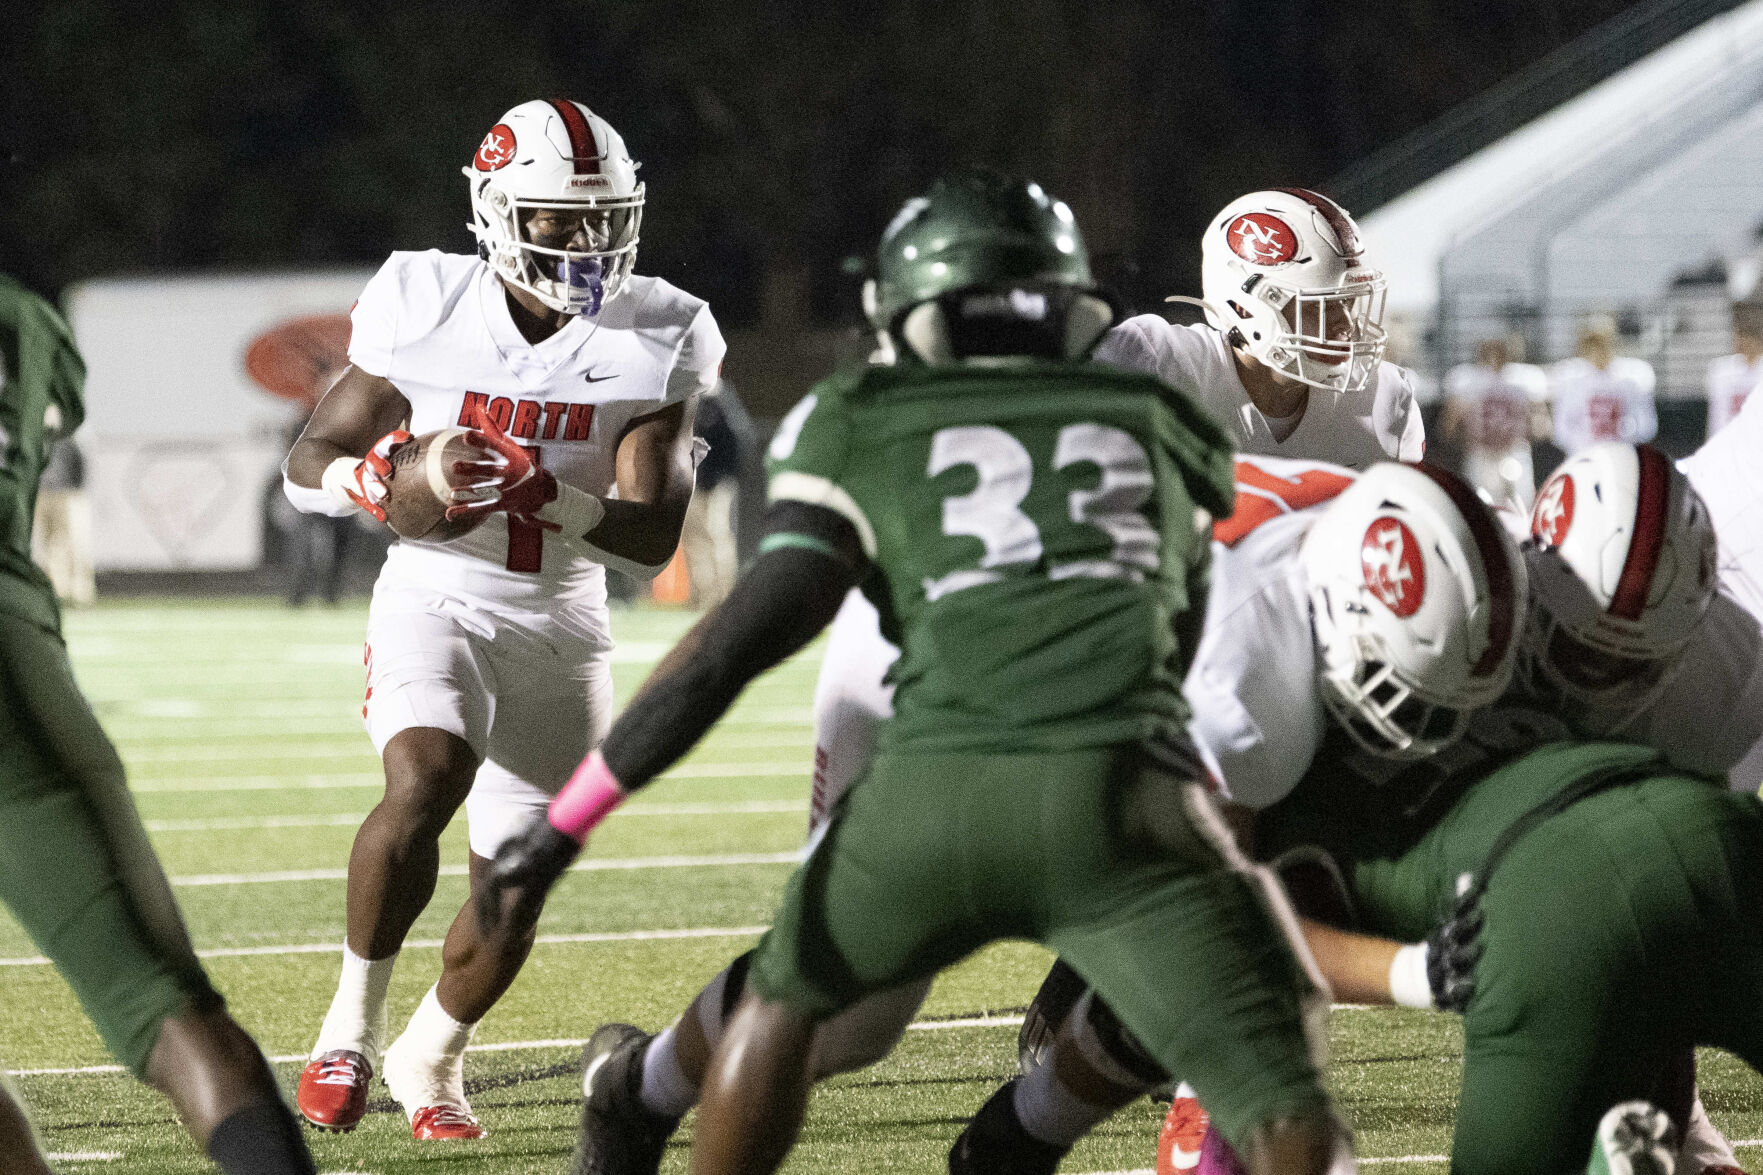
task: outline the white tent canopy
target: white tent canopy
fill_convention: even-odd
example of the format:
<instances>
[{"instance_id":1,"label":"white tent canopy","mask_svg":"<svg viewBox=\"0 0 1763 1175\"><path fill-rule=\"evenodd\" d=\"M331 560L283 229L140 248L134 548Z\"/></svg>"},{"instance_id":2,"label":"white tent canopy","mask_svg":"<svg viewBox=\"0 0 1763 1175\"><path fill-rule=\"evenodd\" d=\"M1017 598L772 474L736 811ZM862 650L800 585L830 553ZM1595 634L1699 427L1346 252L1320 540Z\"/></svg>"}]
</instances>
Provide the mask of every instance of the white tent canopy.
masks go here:
<instances>
[{"instance_id":1,"label":"white tent canopy","mask_svg":"<svg viewBox=\"0 0 1763 1175\"><path fill-rule=\"evenodd\" d=\"M1748 252L1763 214L1763 0L1752 0L1690 32L1360 219L1369 255L1389 276L1390 308L1416 321L1430 321L1444 299L1460 315L1518 306L1538 311L1660 297L1676 274L1709 261Z\"/></svg>"}]
</instances>

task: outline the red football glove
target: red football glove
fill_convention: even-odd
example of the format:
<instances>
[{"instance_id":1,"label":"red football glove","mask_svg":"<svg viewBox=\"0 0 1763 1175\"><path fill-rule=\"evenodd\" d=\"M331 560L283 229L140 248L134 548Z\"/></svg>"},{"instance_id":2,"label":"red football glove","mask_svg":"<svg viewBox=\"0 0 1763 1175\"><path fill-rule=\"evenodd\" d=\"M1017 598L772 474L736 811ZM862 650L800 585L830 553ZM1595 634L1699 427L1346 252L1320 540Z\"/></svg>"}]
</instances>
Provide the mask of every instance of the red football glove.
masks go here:
<instances>
[{"instance_id":1,"label":"red football glove","mask_svg":"<svg viewBox=\"0 0 1763 1175\"><path fill-rule=\"evenodd\" d=\"M348 498L365 512L382 523L386 521L386 514L381 503L389 491L384 479L390 475L392 468L390 459L395 450L412 440L411 434L401 428L382 436L356 466L353 473L353 488L345 486L344 491Z\"/></svg>"},{"instance_id":2,"label":"red football glove","mask_svg":"<svg viewBox=\"0 0 1763 1175\"><path fill-rule=\"evenodd\" d=\"M482 517L494 512L504 512L554 531L560 527L537 517L540 510L557 499L559 491L555 476L541 467L531 453L506 436L481 406L476 406L474 426L465 436L466 442L483 453L483 460L454 462L455 502L445 513L449 521Z\"/></svg>"}]
</instances>

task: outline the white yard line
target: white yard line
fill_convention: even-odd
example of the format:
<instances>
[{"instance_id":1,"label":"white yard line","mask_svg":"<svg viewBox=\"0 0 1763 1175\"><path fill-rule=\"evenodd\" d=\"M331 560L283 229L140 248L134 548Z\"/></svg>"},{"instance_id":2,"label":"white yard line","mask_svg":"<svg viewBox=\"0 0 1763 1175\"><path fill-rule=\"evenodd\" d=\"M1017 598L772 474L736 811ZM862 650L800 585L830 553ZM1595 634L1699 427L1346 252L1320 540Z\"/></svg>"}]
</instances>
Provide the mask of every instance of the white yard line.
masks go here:
<instances>
[{"instance_id":1,"label":"white yard line","mask_svg":"<svg viewBox=\"0 0 1763 1175\"><path fill-rule=\"evenodd\" d=\"M1409 1163L1443 1163L1448 1161L1449 1155L1411 1155L1409 1156L1358 1156L1357 1162L1360 1166ZM1148 1167L1128 1170L1086 1173L1088 1175L1155 1175L1156 1169Z\"/></svg>"},{"instance_id":2,"label":"white yard line","mask_svg":"<svg viewBox=\"0 0 1763 1175\"><path fill-rule=\"evenodd\" d=\"M383 776L377 772L353 772L279 775L222 776L211 779L134 779L130 789L141 794L280 790L337 789L379 787L383 785ZM783 762L707 763L685 764L666 772L660 779L735 778L785 777L806 779L810 773L809 756Z\"/></svg>"},{"instance_id":3,"label":"white yard line","mask_svg":"<svg viewBox=\"0 0 1763 1175\"><path fill-rule=\"evenodd\" d=\"M915 1021L908 1028L919 1031L939 1031L972 1028L1015 1027L1022 1023L1022 1016L987 1016L977 1017ZM553 1038L536 1040L468 1045L467 1052L498 1052L581 1047L588 1038ZM125 1071L119 1064L73 1067L8 1070L10 1076L21 1077L118 1074ZM757 933L765 928L754 927L670 932L642 932L658 937L705 937ZM1360 1159L1360 1163L1379 1163L1444 1161L1446 1156L1405 1156L1399 1157ZM290 1063L307 1060L307 1054L270 1055L269 1060L276 1063ZM592 936L541 936L540 941L586 941ZM1124 1172L1097 1172L1090 1175L1145 1175L1153 1169L1147 1168ZM1734 1147L1763 1146L1763 1140L1750 1140L1731 1143ZM336 945L326 947L336 951Z\"/></svg>"},{"instance_id":4,"label":"white yard line","mask_svg":"<svg viewBox=\"0 0 1763 1175\"><path fill-rule=\"evenodd\" d=\"M591 858L572 865L569 872L621 871L670 868L731 867L798 863L802 856L801 849L788 852L769 853L657 856L625 858ZM346 880L347 868L321 869L175 876L169 879L174 887L199 887ZM443 876L463 876L468 874L468 865L442 865L438 873Z\"/></svg>"},{"instance_id":5,"label":"white yard line","mask_svg":"<svg viewBox=\"0 0 1763 1175\"><path fill-rule=\"evenodd\" d=\"M122 1152L96 1151L88 1152L49 1152L45 1157L49 1162L111 1162L119 1160L123 1157Z\"/></svg>"},{"instance_id":6,"label":"white yard line","mask_svg":"<svg viewBox=\"0 0 1763 1175\"><path fill-rule=\"evenodd\" d=\"M766 926L742 926L639 930L629 931L560 933L540 935L535 941L539 944L566 944L665 941L733 937L755 937L767 930ZM196 953L202 959L312 954L337 954L341 948L341 935L334 939L320 942L198 949ZM0 958L0 967L46 966L51 961L41 956ZM440 949L444 939L406 939L401 950Z\"/></svg>"},{"instance_id":7,"label":"white yard line","mask_svg":"<svg viewBox=\"0 0 1763 1175\"><path fill-rule=\"evenodd\" d=\"M365 819L365 812L310 815L143 821L147 831L154 833L174 833L306 827L355 826ZM622 806L613 813L613 820L628 817L720 816L732 815L806 813L809 806L806 801L730 801L717 802L665 804L634 804Z\"/></svg>"}]
</instances>

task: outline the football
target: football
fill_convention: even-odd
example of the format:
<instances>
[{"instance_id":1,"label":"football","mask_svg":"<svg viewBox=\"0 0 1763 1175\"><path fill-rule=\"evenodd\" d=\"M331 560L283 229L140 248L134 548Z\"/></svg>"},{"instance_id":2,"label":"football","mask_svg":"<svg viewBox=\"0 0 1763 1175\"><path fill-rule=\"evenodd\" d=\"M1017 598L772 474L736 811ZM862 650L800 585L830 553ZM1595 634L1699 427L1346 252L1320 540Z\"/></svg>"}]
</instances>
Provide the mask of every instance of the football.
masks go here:
<instances>
[{"instance_id":1,"label":"football","mask_svg":"<svg viewBox=\"0 0 1763 1175\"><path fill-rule=\"evenodd\" d=\"M443 543L460 538L481 522L481 518L449 521L445 518L454 462L476 459L482 455L464 440L468 429L450 427L423 434L395 450L391 458L392 474L386 478L387 494L382 503L389 527L402 538Z\"/></svg>"}]
</instances>

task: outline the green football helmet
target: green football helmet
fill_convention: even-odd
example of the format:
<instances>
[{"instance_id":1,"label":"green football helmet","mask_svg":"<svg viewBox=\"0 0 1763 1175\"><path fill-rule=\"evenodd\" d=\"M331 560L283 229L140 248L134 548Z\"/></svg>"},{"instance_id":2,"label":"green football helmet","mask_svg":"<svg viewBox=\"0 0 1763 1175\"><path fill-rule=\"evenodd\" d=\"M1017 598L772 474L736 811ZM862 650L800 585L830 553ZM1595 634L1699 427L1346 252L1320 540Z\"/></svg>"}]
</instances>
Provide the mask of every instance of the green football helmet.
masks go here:
<instances>
[{"instance_id":1,"label":"green football helmet","mask_svg":"<svg viewBox=\"0 0 1763 1175\"><path fill-rule=\"evenodd\" d=\"M965 170L937 180L926 193L908 201L885 230L878 251L876 276L864 289L864 308L876 330L930 363L1035 354L1065 359L1086 353L1114 319L1114 307L1095 291L1083 238L1069 207L1033 182L1015 181L985 170Z\"/></svg>"}]
</instances>

